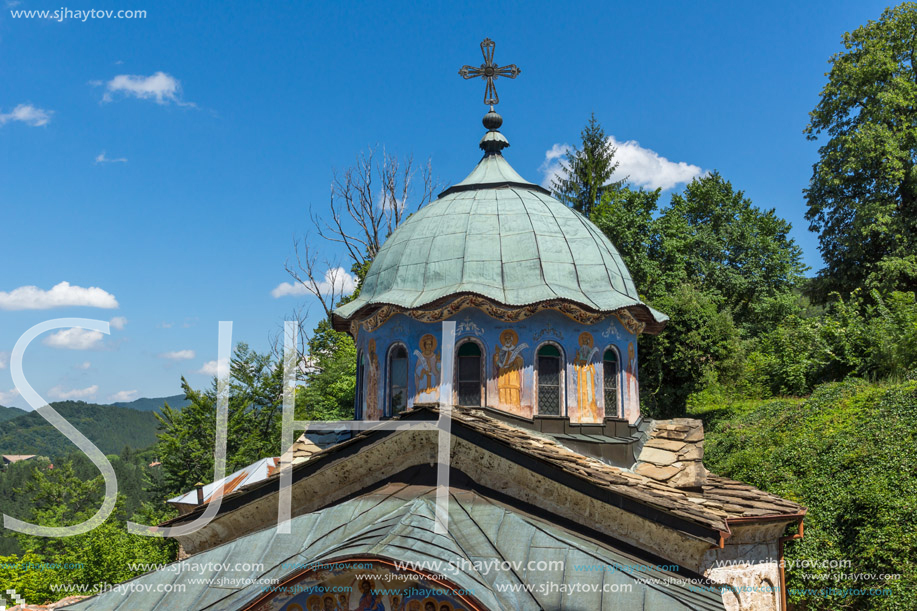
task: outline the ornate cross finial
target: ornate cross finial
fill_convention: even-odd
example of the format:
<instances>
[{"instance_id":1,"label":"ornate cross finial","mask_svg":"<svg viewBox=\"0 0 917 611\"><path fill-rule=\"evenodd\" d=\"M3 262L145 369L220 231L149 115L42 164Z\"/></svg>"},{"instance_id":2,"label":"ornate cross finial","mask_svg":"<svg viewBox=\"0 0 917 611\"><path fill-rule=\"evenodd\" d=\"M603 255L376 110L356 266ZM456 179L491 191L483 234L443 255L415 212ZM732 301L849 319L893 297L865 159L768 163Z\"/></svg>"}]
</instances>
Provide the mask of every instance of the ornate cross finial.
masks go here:
<instances>
[{"instance_id":1,"label":"ornate cross finial","mask_svg":"<svg viewBox=\"0 0 917 611\"><path fill-rule=\"evenodd\" d=\"M487 81L485 92L484 103L492 106L499 103L499 98L494 83L494 79L501 76L510 78L514 78L522 72L514 63L502 67L493 63L493 58L495 43L488 38L480 44L485 62L478 68L466 65L460 69L459 73L465 80L479 76Z\"/></svg>"}]
</instances>

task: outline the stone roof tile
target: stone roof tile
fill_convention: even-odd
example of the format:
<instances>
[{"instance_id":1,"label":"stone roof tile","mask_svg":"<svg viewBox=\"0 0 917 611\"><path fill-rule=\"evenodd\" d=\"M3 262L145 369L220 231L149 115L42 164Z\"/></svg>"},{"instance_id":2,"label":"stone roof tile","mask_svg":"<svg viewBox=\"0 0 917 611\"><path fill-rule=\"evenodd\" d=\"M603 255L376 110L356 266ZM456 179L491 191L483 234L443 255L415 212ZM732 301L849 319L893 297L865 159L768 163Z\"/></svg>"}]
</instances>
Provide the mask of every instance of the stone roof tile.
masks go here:
<instances>
[{"instance_id":1,"label":"stone roof tile","mask_svg":"<svg viewBox=\"0 0 917 611\"><path fill-rule=\"evenodd\" d=\"M604 489L701 526L727 534L731 532L729 521L748 519L784 519L791 521L804 515L807 510L797 503L760 490L750 485L713 474L707 475L702 487L695 489L681 489L638 473L610 465L594 458L580 454L564 446L547 435L517 427L489 416L480 409L452 407L453 428L463 426L494 441L553 466L600 489ZM332 457L343 448L372 438L375 433L370 429L356 434L350 439L316 452L311 449L308 456L298 454L296 443L292 452L293 469L298 469ZM399 415L394 419L405 419L426 410L438 413L438 407L423 406ZM226 496L234 497L245 493L246 487L241 487ZM279 476L279 468L271 477ZM261 481L250 488L263 485Z\"/></svg>"}]
</instances>

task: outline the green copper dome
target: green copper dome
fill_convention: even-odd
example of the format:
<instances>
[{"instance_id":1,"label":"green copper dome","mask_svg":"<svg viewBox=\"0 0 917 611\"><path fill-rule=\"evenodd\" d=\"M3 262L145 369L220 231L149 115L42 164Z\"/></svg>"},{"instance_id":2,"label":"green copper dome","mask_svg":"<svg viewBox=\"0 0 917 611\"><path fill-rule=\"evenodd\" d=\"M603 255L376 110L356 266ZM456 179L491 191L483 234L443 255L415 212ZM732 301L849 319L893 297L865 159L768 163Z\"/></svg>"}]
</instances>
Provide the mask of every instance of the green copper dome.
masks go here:
<instances>
[{"instance_id":1,"label":"green copper dome","mask_svg":"<svg viewBox=\"0 0 917 611\"><path fill-rule=\"evenodd\" d=\"M388 238L373 261L357 299L338 308L334 313L338 323L349 319L362 310L384 305L417 308L460 294L477 294L508 306L521 306L552 300L567 300L592 311L609 312L625 309L647 325L647 332L659 332L668 317L641 303L635 285L617 250L597 227L579 213L550 196L548 190L524 180L499 153L509 143L494 129L481 140L481 148L488 152L466 179L443 192L440 197L408 218Z\"/></svg>"}]
</instances>

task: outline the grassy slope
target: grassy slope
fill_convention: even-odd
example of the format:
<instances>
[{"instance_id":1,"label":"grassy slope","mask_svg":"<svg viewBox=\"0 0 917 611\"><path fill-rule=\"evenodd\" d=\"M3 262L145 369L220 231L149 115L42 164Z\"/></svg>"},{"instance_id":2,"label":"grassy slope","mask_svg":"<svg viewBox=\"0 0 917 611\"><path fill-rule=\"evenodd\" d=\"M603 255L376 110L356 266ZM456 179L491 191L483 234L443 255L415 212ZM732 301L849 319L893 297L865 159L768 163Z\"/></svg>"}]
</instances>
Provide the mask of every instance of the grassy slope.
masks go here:
<instances>
[{"instance_id":1,"label":"grassy slope","mask_svg":"<svg viewBox=\"0 0 917 611\"><path fill-rule=\"evenodd\" d=\"M788 588L891 588L889 596L789 596L811 609L917 609L917 381L897 384L869 384L858 380L821 386L808 399L786 399L729 401L711 396L695 398L688 415L704 419L707 431L705 465L717 473L741 480L808 506L804 540L787 543L787 559L796 561L851 560L853 565L845 569L828 569L824 572L902 574L900 580L825 579L814 576L822 571L788 567Z\"/></svg>"}]
</instances>

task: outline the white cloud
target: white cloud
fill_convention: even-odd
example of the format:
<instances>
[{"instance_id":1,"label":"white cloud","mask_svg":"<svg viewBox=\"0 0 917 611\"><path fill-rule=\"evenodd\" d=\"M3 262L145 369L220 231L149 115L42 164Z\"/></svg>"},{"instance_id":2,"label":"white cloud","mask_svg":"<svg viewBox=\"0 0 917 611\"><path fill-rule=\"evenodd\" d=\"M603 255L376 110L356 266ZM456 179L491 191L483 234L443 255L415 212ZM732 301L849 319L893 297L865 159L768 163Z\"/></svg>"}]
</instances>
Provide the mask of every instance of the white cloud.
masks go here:
<instances>
[{"instance_id":1,"label":"white cloud","mask_svg":"<svg viewBox=\"0 0 917 611\"><path fill-rule=\"evenodd\" d=\"M128 322L127 318L122 316L118 316L112 318L109 322L111 327L117 330L123 330Z\"/></svg>"},{"instance_id":2,"label":"white cloud","mask_svg":"<svg viewBox=\"0 0 917 611\"><path fill-rule=\"evenodd\" d=\"M17 288L10 292L0 292L0 310L34 310L73 306L81 306L111 309L118 308L119 304L113 295L97 287L85 288L69 284L65 280L46 291L35 286L25 286Z\"/></svg>"},{"instance_id":3,"label":"white cloud","mask_svg":"<svg viewBox=\"0 0 917 611\"><path fill-rule=\"evenodd\" d=\"M172 360L190 360L195 358L196 354L194 350L188 349L180 350L163 353L159 355L162 358Z\"/></svg>"},{"instance_id":4,"label":"white cloud","mask_svg":"<svg viewBox=\"0 0 917 611\"><path fill-rule=\"evenodd\" d=\"M626 177L629 184L650 189L660 188L664 190L670 189L679 184L684 184L707 173L697 165L670 161L653 150L642 147L635 139L621 142L610 136L607 144L616 148L615 160L620 163L612 179L619 180ZM542 186L550 188L553 180L561 171L566 153L572 149L568 144L556 144L545 153L545 159L539 169L543 175Z\"/></svg>"},{"instance_id":5,"label":"white cloud","mask_svg":"<svg viewBox=\"0 0 917 611\"><path fill-rule=\"evenodd\" d=\"M20 395L19 391L15 387L9 391L5 392L0 390L0 404L6 406L13 401Z\"/></svg>"},{"instance_id":6,"label":"white cloud","mask_svg":"<svg viewBox=\"0 0 917 611\"><path fill-rule=\"evenodd\" d=\"M567 153L573 148L569 145L565 143L563 144L554 144L545 154L545 158L538 171L543 173L542 186L550 190L554 181L560 174L563 167L563 162Z\"/></svg>"},{"instance_id":7,"label":"white cloud","mask_svg":"<svg viewBox=\"0 0 917 611\"><path fill-rule=\"evenodd\" d=\"M123 390L117 392L109 397L109 400L113 402L127 402L131 401L135 398L138 393L138 390Z\"/></svg>"},{"instance_id":8,"label":"white cloud","mask_svg":"<svg viewBox=\"0 0 917 611\"><path fill-rule=\"evenodd\" d=\"M218 366L218 360L210 360L212 361L205 362L201 368L201 369L195 371L195 373L211 376L216 376L218 372L217 370Z\"/></svg>"},{"instance_id":9,"label":"white cloud","mask_svg":"<svg viewBox=\"0 0 917 611\"><path fill-rule=\"evenodd\" d=\"M325 271L324 280L318 284L321 294L326 295L331 294L333 287L335 295L349 295L355 290L358 278L348 273L342 266ZM280 284L272 290L271 295L276 298L287 296L296 296L313 294L301 283L293 284L285 282Z\"/></svg>"},{"instance_id":10,"label":"white cloud","mask_svg":"<svg viewBox=\"0 0 917 611\"><path fill-rule=\"evenodd\" d=\"M96 394L99 388L97 384L83 389L65 390L59 385L48 390L48 396L53 399L60 400L67 400L93 398Z\"/></svg>"},{"instance_id":11,"label":"white cloud","mask_svg":"<svg viewBox=\"0 0 917 611\"><path fill-rule=\"evenodd\" d=\"M87 361L83 361L85 362L79 364L74 367L77 369L84 370L88 370L91 366L91 362Z\"/></svg>"},{"instance_id":12,"label":"white cloud","mask_svg":"<svg viewBox=\"0 0 917 611\"><path fill-rule=\"evenodd\" d=\"M103 337L102 333L98 331L75 328L70 328L59 331L47 337L43 342L44 344L52 347L64 349L81 350L90 349L96 347Z\"/></svg>"},{"instance_id":13,"label":"white cloud","mask_svg":"<svg viewBox=\"0 0 917 611\"><path fill-rule=\"evenodd\" d=\"M7 368L9 363L10 353L8 352L0 351L0 370Z\"/></svg>"},{"instance_id":14,"label":"white cloud","mask_svg":"<svg viewBox=\"0 0 917 611\"><path fill-rule=\"evenodd\" d=\"M678 184L685 184L707 173L698 166L682 162L672 162L652 150L641 147L637 141L631 140L622 143L615 140L613 136L608 139L610 144L618 149L614 158L619 161L620 165L616 171L622 176L627 176L629 182L638 186L653 189L660 188L664 190L673 188Z\"/></svg>"},{"instance_id":15,"label":"white cloud","mask_svg":"<svg viewBox=\"0 0 917 611\"><path fill-rule=\"evenodd\" d=\"M380 208L384 210L393 210L397 208L398 210L403 211L405 204L404 199L398 199L397 197L393 197L389 192L382 190L380 193L377 201Z\"/></svg>"},{"instance_id":16,"label":"white cloud","mask_svg":"<svg viewBox=\"0 0 917 611\"><path fill-rule=\"evenodd\" d=\"M161 328L168 329L173 327L175 323L171 322L168 322L164 321L157 325Z\"/></svg>"},{"instance_id":17,"label":"white cloud","mask_svg":"<svg viewBox=\"0 0 917 611\"><path fill-rule=\"evenodd\" d=\"M128 159L123 157L119 158L108 158L104 149L95 159L95 164L110 163L127 163Z\"/></svg>"},{"instance_id":18,"label":"white cloud","mask_svg":"<svg viewBox=\"0 0 917 611\"><path fill-rule=\"evenodd\" d=\"M45 125L49 122L53 112L41 109L29 104L19 104L9 113L4 113L0 112L0 127L8 122L15 121L21 122L31 126L41 126Z\"/></svg>"},{"instance_id":19,"label":"white cloud","mask_svg":"<svg viewBox=\"0 0 917 611\"><path fill-rule=\"evenodd\" d=\"M181 98L181 84L177 79L161 71L160 71L150 76L130 75L118 75L106 83L106 91L102 98L105 103L113 100L115 94L122 94L126 97L135 97L139 99L153 99L159 104L173 103L183 106L194 106L193 103L184 102Z\"/></svg>"}]
</instances>

